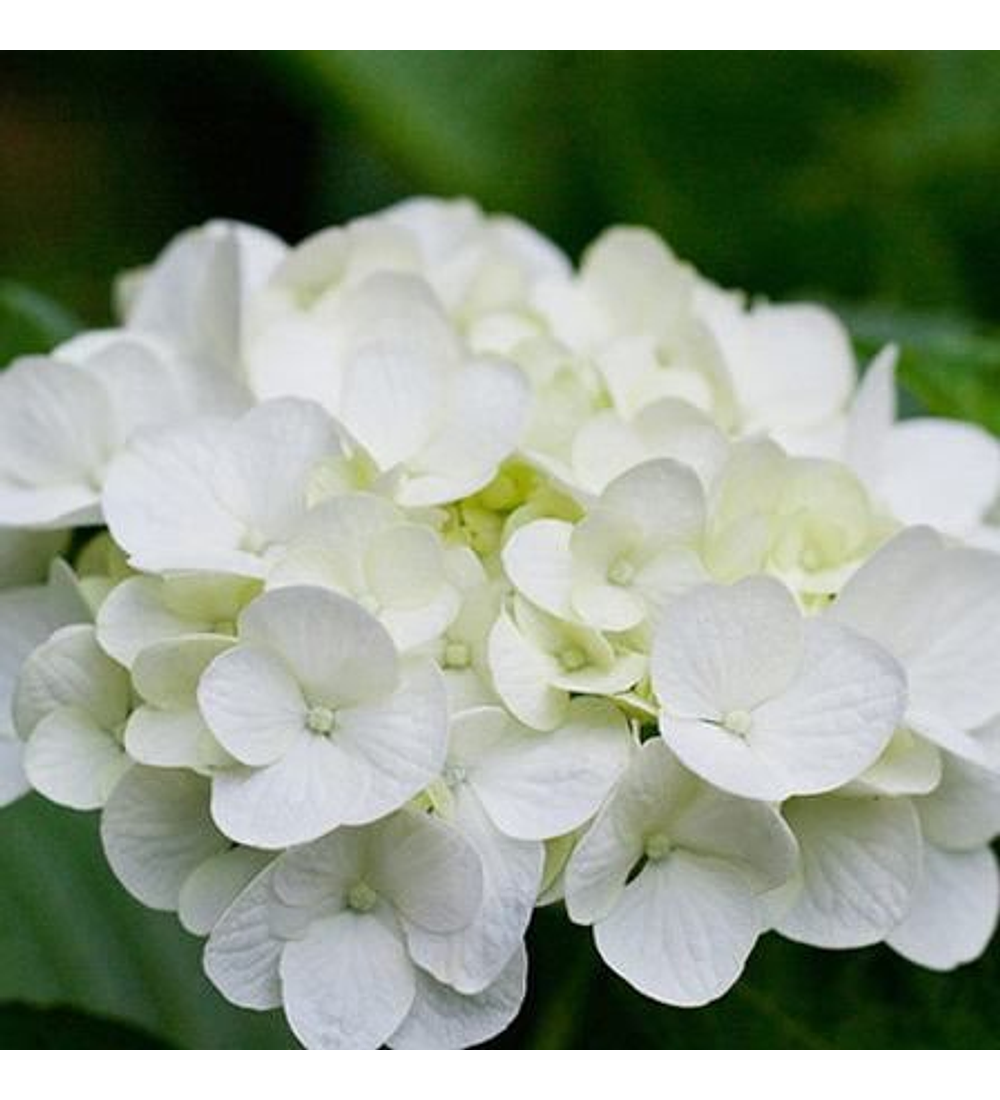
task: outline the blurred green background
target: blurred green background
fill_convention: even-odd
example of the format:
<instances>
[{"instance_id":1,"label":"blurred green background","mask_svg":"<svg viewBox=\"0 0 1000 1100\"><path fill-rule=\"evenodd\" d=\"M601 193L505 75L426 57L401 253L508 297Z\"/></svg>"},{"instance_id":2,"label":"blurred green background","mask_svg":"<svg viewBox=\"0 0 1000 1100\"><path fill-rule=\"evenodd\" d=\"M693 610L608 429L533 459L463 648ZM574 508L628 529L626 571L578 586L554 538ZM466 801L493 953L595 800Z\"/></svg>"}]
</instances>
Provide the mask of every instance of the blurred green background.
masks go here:
<instances>
[{"instance_id":1,"label":"blurred green background","mask_svg":"<svg viewBox=\"0 0 1000 1100\"><path fill-rule=\"evenodd\" d=\"M602 227L614 222L646 223L661 231L679 253L719 281L775 296L813 295L842 307L864 353L889 336L904 342L903 379L916 405L1000 426L1000 54L980 53L37 53L0 55L0 360L46 346L79 325L107 323L113 273L148 260L177 229L222 214L258 222L295 241L315 229L417 192L472 195L485 207L526 217L575 255ZM167 917L146 913L123 896L103 868L91 819L29 801L0 813L0 1046L281 1046L290 1042L279 1016L240 1013L222 1004L199 975L197 945ZM1000 1046L1000 949L952 976L923 973L881 948L844 954L815 952L767 937L752 959L747 977L719 1004L696 1012L660 1009L596 967L586 933L543 911L532 934L533 979L526 1009L502 1044L538 1046Z\"/></svg>"}]
</instances>

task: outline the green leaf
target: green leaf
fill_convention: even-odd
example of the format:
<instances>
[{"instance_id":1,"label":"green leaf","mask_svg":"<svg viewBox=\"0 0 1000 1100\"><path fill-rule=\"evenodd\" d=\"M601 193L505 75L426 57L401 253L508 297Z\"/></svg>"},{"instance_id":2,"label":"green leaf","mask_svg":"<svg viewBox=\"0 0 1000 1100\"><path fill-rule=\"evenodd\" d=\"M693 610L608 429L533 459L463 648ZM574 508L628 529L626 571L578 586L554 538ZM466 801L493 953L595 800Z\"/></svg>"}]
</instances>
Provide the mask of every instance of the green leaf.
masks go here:
<instances>
[{"instance_id":1,"label":"green leaf","mask_svg":"<svg viewBox=\"0 0 1000 1100\"><path fill-rule=\"evenodd\" d=\"M32 795L0 812L0 1001L21 1001L37 1007L67 1007L112 1018L162 1037L172 1045L189 1048L289 1048L295 1045L280 1013L245 1012L226 1003L202 975L199 942L182 931L174 915L147 911L125 893L107 868L98 836L96 816L72 813Z\"/></svg>"},{"instance_id":2,"label":"green leaf","mask_svg":"<svg viewBox=\"0 0 1000 1100\"><path fill-rule=\"evenodd\" d=\"M0 280L0 367L6 366L12 359L20 355L44 353L79 330L80 324L70 313L48 298L19 283Z\"/></svg>"},{"instance_id":3,"label":"green leaf","mask_svg":"<svg viewBox=\"0 0 1000 1100\"><path fill-rule=\"evenodd\" d=\"M21 1003L0 1003L0 1049L158 1049L168 1045L140 1029L111 1020L69 1009L60 1008L42 1009Z\"/></svg>"}]
</instances>

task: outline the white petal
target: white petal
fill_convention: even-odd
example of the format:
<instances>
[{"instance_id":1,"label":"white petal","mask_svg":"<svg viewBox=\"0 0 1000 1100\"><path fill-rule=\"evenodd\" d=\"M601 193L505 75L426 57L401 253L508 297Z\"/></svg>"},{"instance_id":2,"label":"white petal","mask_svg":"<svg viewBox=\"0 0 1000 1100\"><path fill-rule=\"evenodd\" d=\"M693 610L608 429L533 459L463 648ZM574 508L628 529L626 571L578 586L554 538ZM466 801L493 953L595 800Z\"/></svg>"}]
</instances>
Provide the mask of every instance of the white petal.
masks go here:
<instances>
[{"instance_id":1,"label":"white petal","mask_svg":"<svg viewBox=\"0 0 1000 1100\"><path fill-rule=\"evenodd\" d=\"M463 1049L481 1044L501 1033L516 1018L525 997L527 977L527 953L521 946L513 955L495 980L478 993L465 995L438 981L423 971L417 970L416 993L411 1010L401 1025L389 1040L389 1045L395 1049L426 1050Z\"/></svg>"},{"instance_id":2,"label":"white petal","mask_svg":"<svg viewBox=\"0 0 1000 1100\"><path fill-rule=\"evenodd\" d=\"M97 644L93 627L85 623L61 628L33 652L23 666L18 680L14 702L14 721L22 736L27 737L45 715L61 707L71 707L89 715L96 725L104 729L113 729L127 716L130 702L129 674L103 653Z\"/></svg>"},{"instance_id":3,"label":"white petal","mask_svg":"<svg viewBox=\"0 0 1000 1100\"><path fill-rule=\"evenodd\" d=\"M383 627L357 603L336 593L312 586L295 586L267 592L247 606L239 621L240 639L275 651L286 661L310 703L322 703L335 707L355 704L383 697L396 687L398 673L396 653L391 639Z\"/></svg>"},{"instance_id":4,"label":"white petal","mask_svg":"<svg viewBox=\"0 0 1000 1100\"><path fill-rule=\"evenodd\" d=\"M984 951L995 930L1000 906L1000 878L996 857L988 847L961 852L950 852L925 843L922 879L906 916L888 935L887 941L892 948L909 960L934 970L947 971L978 958Z\"/></svg>"},{"instance_id":5,"label":"white petal","mask_svg":"<svg viewBox=\"0 0 1000 1100\"><path fill-rule=\"evenodd\" d=\"M825 797L790 801L783 811L801 849L801 890L789 911L777 923L778 930L790 939L820 947L843 948L863 946L880 941L906 915L918 885L922 859L919 825L912 804L907 799Z\"/></svg>"},{"instance_id":6,"label":"white petal","mask_svg":"<svg viewBox=\"0 0 1000 1100\"><path fill-rule=\"evenodd\" d=\"M771 796L777 801L794 793L809 794L833 789L858 776L878 759L903 716L906 700L906 677L896 661L878 645L833 622L813 619L806 625L805 646L801 667L787 691L755 710L749 739L754 751L772 763L775 771L784 769L792 786Z\"/></svg>"},{"instance_id":7,"label":"white petal","mask_svg":"<svg viewBox=\"0 0 1000 1100\"><path fill-rule=\"evenodd\" d=\"M989 843L1000 834L1000 775L962 760L950 754L944 754L941 782L930 794L916 803L925 835L934 843L949 849L973 849Z\"/></svg>"},{"instance_id":8,"label":"white petal","mask_svg":"<svg viewBox=\"0 0 1000 1100\"><path fill-rule=\"evenodd\" d=\"M736 981L761 929L761 917L757 903L737 870L718 861L680 852L658 862L650 862L628 886L612 912L595 926L595 943L604 961L643 994L663 1003L684 1006L700 1006L722 995Z\"/></svg>"},{"instance_id":9,"label":"white petal","mask_svg":"<svg viewBox=\"0 0 1000 1100\"><path fill-rule=\"evenodd\" d=\"M535 905L541 880L544 850L540 843L514 840L499 832L486 816L472 789L460 786L455 792L452 823L475 849L481 862L483 894L480 909L468 926L451 934L424 934L416 941L410 937L411 952L416 962L438 978L463 993L483 992L505 970L522 941Z\"/></svg>"},{"instance_id":10,"label":"white petal","mask_svg":"<svg viewBox=\"0 0 1000 1100\"><path fill-rule=\"evenodd\" d=\"M361 915L347 911L315 921L303 939L288 943L282 954L280 968L285 1011L291 1028L303 1045L312 1049L371 1049L381 1046L395 1032L411 1008L415 995L415 974L399 935L372 914Z\"/></svg>"},{"instance_id":11,"label":"white petal","mask_svg":"<svg viewBox=\"0 0 1000 1100\"><path fill-rule=\"evenodd\" d=\"M213 819L222 832L239 843L267 849L282 848L311 841L357 816L356 808L365 799L370 772L328 738L307 734L297 741L283 757L274 763L260 768L237 767L221 770L213 777L211 811Z\"/></svg>"},{"instance_id":12,"label":"white petal","mask_svg":"<svg viewBox=\"0 0 1000 1100\"><path fill-rule=\"evenodd\" d=\"M508 577L521 594L552 615L565 619L575 619L572 605L573 583L573 557L571 549L572 525L561 520L543 519L528 524L516 530L503 549L503 565Z\"/></svg>"},{"instance_id":13,"label":"white petal","mask_svg":"<svg viewBox=\"0 0 1000 1100\"><path fill-rule=\"evenodd\" d=\"M499 464L516 449L526 420L530 395L526 380L518 368L506 361L482 359L467 365L455 378L450 391L444 428L416 459L416 470L427 471L427 477L416 476L402 487L398 495L401 503L414 506L442 503L473 493L491 480Z\"/></svg>"},{"instance_id":14,"label":"white petal","mask_svg":"<svg viewBox=\"0 0 1000 1100\"><path fill-rule=\"evenodd\" d=\"M789 591L776 580L753 576L730 587L704 586L679 598L665 611L658 628L650 665L653 686L668 716L719 720L729 710L751 708L781 693L789 685L799 664L803 642L802 618Z\"/></svg>"},{"instance_id":15,"label":"white petal","mask_svg":"<svg viewBox=\"0 0 1000 1100\"><path fill-rule=\"evenodd\" d=\"M125 730L124 740L126 751L137 762L155 767L186 768L202 771L235 763L233 757L223 749L210 731L197 708L192 705L182 709L161 709L150 706L140 706L131 715Z\"/></svg>"},{"instance_id":16,"label":"white petal","mask_svg":"<svg viewBox=\"0 0 1000 1100\"><path fill-rule=\"evenodd\" d=\"M293 398L266 401L246 414L233 426L212 475L212 484L219 499L240 518L256 539L270 543L283 542L292 537L305 512L308 476L321 459L341 454L338 432L329 415L318 404Z\"/></svg>"},{"instance_id":17,"label":"white petal","mask_svg":"<svg viewBox=\"0 0 1000 1100\"><path fill-rule=\"evenodd\" d=\"M611 482L603 492L598 506L637 526L645 539L668 543L687 543L700 537L705 520L705 505L704 492L697 476L688 468L670 459L656 459L634 467Z\"/></svg>"},{"instance_id":18,"label":"white petal","mask_svg":"<svg viewBox=\"0 0 1000 1100\"><path fill-rule=\"evenodd\" d=\"M187 771L134 767L119 783L105 807L101 822L101 834L106 856L113 871L129 892L150 908L176 910L182 886L191 872L206 860L225 850L229 844L213 825L208 812L208 781Z\"/></svg>"},{"instance_id":19,"label":"white petal","mask_svg":"<svg viewBox=\"0 0 1000 1100\"><path fill-rule=\"evenodd\" d=\"M410 658L402 662L400 684L389 698L340 710L337 715L337 724L332 736L338 746L367 777L365 786L344 822L358 825L373 820L397 808L429 784L439 773L444 762L447 745L447 695L442 676L435 663L427 658Z\"/></svg>"},{"instance_id":20,"label":"white petal","mask_svg":"<svg viewBox=\"0 0 1000 1100\"><path fill-rule=\"evenodd\" d=\"M198 688L198 705L207 725L223 747L242 763L257 766L273 763L290 750L297 740L307 735L305 724L308 706L296 681L286 664L276 654L252 645L239 645L224 652L212 661L201 678Z\"/></svg>"},{"instance_id":21,"label":"white petal","mask_svg":"<svg viewBox=\"0 0 1000 1100\"><path fill-rule=\"evenodd\" d=\"M178 917L183 927L194 935L207 936L235 899L268 864L272 858L270 854L245 847L234 847L208 858L191 872L184 881L178 900Z\"/></svg>"},{"instance_id":22,"label":"white petal","mask_svg":"<svg viewBox=\"0 0 1000 1100\"><path fill-rule=\"evenodd\" d=\"M611 702L589 698L571 699L561 725L551 733L537 732L507 718L504 734L470 771L470 779L489 816L501 831L517 839L540 840L564 834L580 826L595 813L628 764L632 738L625 717ZM486 708L477 714L488 718Z\"/></svg>"},{"instance_id":23,"label":"white petal","mask_svg":"<svg viewBox=\"0 0 1000 1100\"><path fill-rule=\"evenodd\" d=\"M982 429L970 424L930 418L916 418L895 425L885 438L881 459L881 475L877 483L877 491L895 517L905 524L928 524L946 533L961 537L970 534L981 522L1000 491L1000 448L995 439Z\"/></svg>"},{"instance_id":24,"label":"white petal","mask_svg":"<svg viewBox=\"0 0 1000 1100\"><path fill-rule=\"evenodd\" d=\"M260 1010L278 1007L283 1002L279 966L284 943L271 929L269 915L274 899L271 883L274 865L272 864L256 876L225 912L213 929L205 948L203 959L206 974L227 999L238 1006Z\"/></svg>"},{"instance_id":25,"label":"white petal","mask_svg":"<svg viewBox=\"0 0 1000 1100\"><path fill-rule=\"evenodd\" d=\"M119 780L128 770L130 763L121 746L110 733L98 726L88 713L72 707L61 707L47 714L35 727L25 747L23 762L25 772L33 787L54 802L80 810L96 809L103 805Z\"/></svg>"},{"instance_id":26,"label":"white petal","mask_svg":"<svg viewBox=\"0 0 1000 1100\"><path fill-rule=\"evenodd\" d=\"M527 641L504 609L490 632L488 644L488 657L489 669L498 695L517 718L533 728L547 730L555 728L563 718L568 702L567 693L551 686L550 679L551 674L550 659Z\"/></svg>"},{"instance_id":27,"label":"white petal","mask_svg":"<svg viewBox=\"0 0 1000 1100\"><path fill-rule=\"evenodd\" d=\"M482 898L482 872L476 850L458 830L427 814L416 812L405 812L393 816L377 828L373 839L371 885L392 902L403 921L409 938L424 932L454 932L467 926L478 911Z\"/></svg>"},{"instance_id":28,"label":"white petal","mask_svg":"<svg viewBox=\"0 0 1000 1100\"><path fill-rule=\"evenodd\" d=\"M206 417L183 427L149 430L138 435L109 468L102 499L104 514L113 538L139 568L154 571L189 568L216 569L253 576L262 570L258 559L244 549L245 524L219 500L213 488L213 476L220 463L230 427L227 421Z\"/></svg>"}]
</instances>

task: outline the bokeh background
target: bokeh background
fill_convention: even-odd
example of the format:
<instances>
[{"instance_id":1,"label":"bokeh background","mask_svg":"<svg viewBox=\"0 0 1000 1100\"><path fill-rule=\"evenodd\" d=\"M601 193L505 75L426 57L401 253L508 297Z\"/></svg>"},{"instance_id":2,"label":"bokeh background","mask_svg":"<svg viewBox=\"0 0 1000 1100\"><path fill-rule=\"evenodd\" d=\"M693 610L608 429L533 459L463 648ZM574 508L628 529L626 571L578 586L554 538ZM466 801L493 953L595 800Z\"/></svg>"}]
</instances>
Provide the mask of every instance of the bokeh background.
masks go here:
<instances>
[{"instance_id":1,"label":"bokeh background","mask_svg":"<svg viewBox=\"0 0 1000 1100\"><path fill-rule=\"evenodd\" d=\"M115 272L147 261L179 228L221 215L256 221L295 241L324 224L358 215L417 192L473 195L486 209L510 211L531 221L574 255L603 227L614 222L649 223L680 253L719 281L777 297L808 295L834 303L850 322L862 356L887 337L903 342L903 380L910 406L975 420L1000 432L1000 55L993 53L619 53L613 52L9 53L0 53L0 362L111 318L110 285ZM279 1014L243 1014L223 1004L200 975L197 945L167 916L146 913L125 897L103 868L93 819L28 800L0 813L0 1046L291 1046ZM658 1008L597 967L586 933L543 911L531 934L533 973L526 1011L498 1045L545 1047L1000 1046L1000 948L950 976L919 971L882 948L824 954L766 937L734 991L710 1009Z\"/></svg>"}]
</instances>

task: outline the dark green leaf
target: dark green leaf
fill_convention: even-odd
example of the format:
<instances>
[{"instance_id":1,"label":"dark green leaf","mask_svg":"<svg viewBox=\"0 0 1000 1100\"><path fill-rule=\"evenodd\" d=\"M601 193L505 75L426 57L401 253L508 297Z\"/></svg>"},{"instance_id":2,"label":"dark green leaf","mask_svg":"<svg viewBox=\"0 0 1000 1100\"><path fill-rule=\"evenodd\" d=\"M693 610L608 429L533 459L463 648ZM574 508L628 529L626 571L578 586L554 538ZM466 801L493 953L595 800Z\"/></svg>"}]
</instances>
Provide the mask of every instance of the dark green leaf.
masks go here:
<instances>
[{"instance_id":1,"label":"dark green leaf","mask_svg":"<svg viewBox=\"0 0 1000 1100\"><path fill-rule=\"evenodd\" d=\"M42 1009L21 1003L0 1003L0 1049L147 1049L162 1048L168 1045L142 1030L114 1021L65 1008Z\"/></svg>"},{"instance_id":2,"label":"dark green leaf","mask_svg":"<svg viewBox=\"0 0 1000 1100\"><path fill-rule=\"evenodd\" d=\"M15 356L48 352L51 347L73 335L80 326L74 317L55 302L19 283L0 280L0 367L6 366Z\"/></svg>"},{"instance_id":3,"label":"dark green leaf","mask_svg":"<svg viewBox=\"0 0 1000 1100\"><path fill-rule=\"evenodd\" d=\"M227 1004L202 975L199 942L182 931L174 915L150 912L128 897L106 867L97 832L95 817L65 811L32 795L0 813L0 1001L21 1001L36 1006L64 1006L117 1019L160 1036L173 1045L191 1048L283 1048L295 1045L280 1014L244 1012Z\"/></svg>"}]
</instances>

